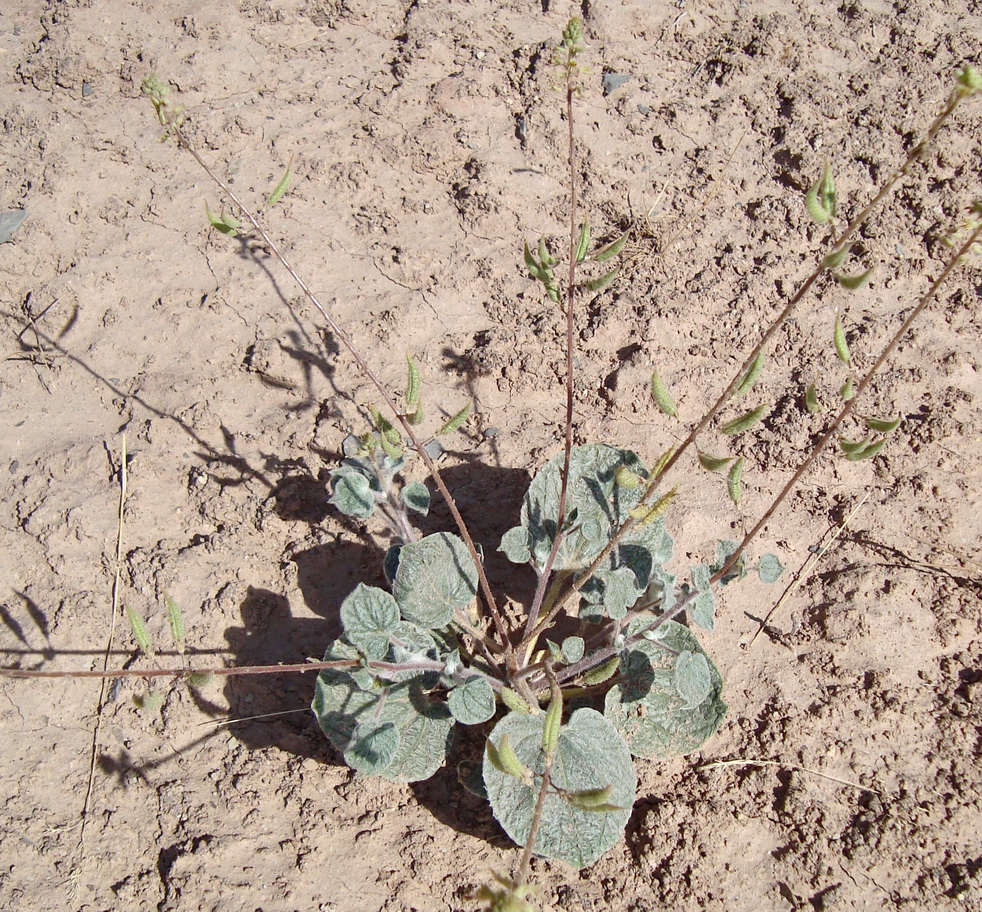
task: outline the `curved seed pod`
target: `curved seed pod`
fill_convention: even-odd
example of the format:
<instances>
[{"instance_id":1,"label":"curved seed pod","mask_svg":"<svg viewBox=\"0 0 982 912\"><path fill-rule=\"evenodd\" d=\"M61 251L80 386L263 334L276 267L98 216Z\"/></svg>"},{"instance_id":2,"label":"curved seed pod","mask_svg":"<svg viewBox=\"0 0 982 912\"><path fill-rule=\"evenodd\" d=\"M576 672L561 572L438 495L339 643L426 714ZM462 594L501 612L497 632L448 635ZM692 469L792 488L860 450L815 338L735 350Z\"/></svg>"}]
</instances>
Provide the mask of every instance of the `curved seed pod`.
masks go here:
<instances>
[{"instance_id":1,"label":"curved seed pod","mask_svg":"<svg viewBox=\"0 0 982 912\"><path fill-rule=\"evenodd\" d=\"M851 375L839 389L839 394L843 401L847 402L855 397L854 382L853 378Z\"/></svg>"},{"instance_id":2,"label":"curved seed pod","mask_svg":"<svg viewBox=\"0 0 982 912\"><path fill-rule=\"evenodd\" d=\"M851 276L837 275L836 278L840 285L850 290L856 290L862 287L868 283L873 274L873 268L871 267L861 273Z\"/></svg>"},{"instance_id":3,"label":"curved seed pod","mask_svg":"<svg viewBox=\"0 0 982 912\"><path fill-rule=\"evenodd\" d=\"M676 485L651 506L639 505L629 510L629 514L636 522L639 528L645 526L661 516L665 513L678 492L678 486Z\"/></svg>"},{"instance_id":4,"label":"curved seed pod","mask_svg":"<svg viewBox=\"0 0 982 912\"><path fill-rule=\"evenodd\" d=\"M730 435L734 435L745 431L751 428L759 422L769 409L769 405L765 403L754 409L748 411L727 423L720 429L723 434Z\"/></svg>"},{"instance_id":5,"label":"curved seed pod","mask_svg":"<svg viewBox=\"0 0 982 912\"><path fill-rule=\"evenodd\" d=\"M583 809L590 809L595 808L608 802L613 790L612 784L602 788L584 790L577 792L567 792L563 794L563 797L572 804Z\"/></svg>"},{"instance_id":6,"label":"curved seed pod","mask_svg":"<svg viewBox=\"0 0 982 912\"><path fill-rule=\"evenodd\" d=\"M805 404L806 408L809 413L816 413L821 409L818 401L815 382L812 382L807 388L805 394Z\"/></svg>"},{"instance_id":7,"label":"curved seed pod","mask_svg":"<svg viewBox=\"0 0 982 912\"><path fill-rule=\"evenodd\" d=\"M603 290L611 284L620 271L620 266L615 268L596 279L586 282L584 287L591 291L597 292Z\"/></svg>"},{"instance_id":8,"label":"curved seed pod","mask_svg":"<svg viewBox=\"0 0 982 912\"><path fill-rule=\"evenodd\" d=\"M548 248L544 239L540 239L538 246L538 254L540 262L545 269L551 269L558 261L551 253Z\"/></svg>"},{"instance_id":9,"label":"curved seed pod","mask_svg":"<svg viewBox=\"0 0 982 912\"><path fill-rule=\"evenodd\" d=\"M522 697L519 696L517 692L507 687L502 687L500 691L500 696L504 704L511 710L525 714L531 714L538 710L529 706Z\"/></svg>"},{"instance_id":10,"label":"curved seed pod","mask_svg":"<svg viewBox=\"0 0 982 912\"><path fill-rule=\"evenodd\" d=\"M170 631L172 639L179 650L183 653L184 648L185 630L185 626L182 613L179 604L168 595L165 597L168 613Z\"/></svg>"},{"instance_id":11,"label":"curved seed pod","mask_svg":"<svg viewBox=\"0 0 982 912\"><path fill-rule=\"evenodd\" d=\"M744 467L744 458L740 457L733 465L730 470L727 477L727 489L729 497L737 507L739 504L742 492L741 487L742 475Z\"/></svg>"},{"instance_id":12,"label":"curved seed pod","mask_svg":"<svg viewBox=\"0 0 982 912\"><path fill-rule=\"evenodd\" d=\"M593 254L592 259L598 262L603 262L615 256L621 252L629 239L630 234L630 230L626 230L619 238L598 250Z\"/></svg>"},{"instance_id":13,"label":"curved seed pod","mask_svg":"<svg viewBox=\"0 0 982 912\"><path fill-rule=\"evenodd\" d=\"M501 772L519 780L530 786L532 785L532 771L523 765L509 742L507 733L505 734L496 748L490 738L486 740L486 752L489 760L494 767Z\"/></svg>"},{"instance_id":14,"label":"curved seed pod","mask_svg":"<svg viewBox=\"0 0 982 912\"><path fill-rule=\"evenodd\" d=\"M671 417L677 416L677 407L665 383L659 376L657 371L653 371L650 384L651 396L658 408L665 414Z\"/></svg>"},{"instance_id":15,"label":"curved seed pod","mask_svg":"<svg viewBox=\"0 0 982 912\"><path fill-rule=\"evenodd\" d=\"M553 685L553 696L546 713L542 737L542 746L547 758L553 757L558 746L563 706L562 694L558 687Z\"/></svg>"},{"instance_id":16,"label":"curved seed pod","mask_svg":"<svg viewBox=\"0 0 982 912\"><path fill-rule=\"evenodd\" d=\"M575 253L575 263L582 263L586 258L590 241L590 232L589 219L585 218L576 244Z\"/></svg>"},{"instance_id":17,"label":"curved seed pod","mask_svg":"<svg viewBox=\"0 0 982 912\"><path fill-rule=\"evenodd\" d=\"M531 276L539 281L546 282L547 278L547 273L539 263L535 259L527 243L525 241L523 253L525 263Z\"/></svg>"},{"instance_id":18,"label":"curved seed pod","mask_svg":"<svg viewBox=\"0 0 982 912\"><path fill-rule=\"evenodd\" d=\"M619 668L620 660L620 656L614 656L606 662L583 675L583 681L588 685L593 685L601 683L607 680L613 676Z\"/></svg>"},{"instance_id":19,"label":"curved seed pod","mask_svg":"<svg viewBox=\"0 0 982 912\"><path fill-rule=\"evenodd\" d=\"M617 486L628 490L632 490L636 489L640 486L642 481L641 476L624 466L620 466L616 469L614 480Z\"/></svg>"},{"instance_id":20,"label":"curved seed pod","mask_svg":"<svg viewBox=\"0 0 982 912\"><path fill-rule=\"evenodd\" d=\"M837 199L831 169L826 163L822 176L807 192L805 198L805 206L810 216L819 224L826 224L834 218L837 208Z\"/></svg>"},{"instance_id":21,"label":"curved seed pod","mask_svg":"<svg viewBox=\"0 0 982 912\"><path fill-rule=\"evenodd\" d=\"M866 438L856 441L852 441L845 438L840 438L839 443L840 447L845 454L850 455L864 451L872 442L872 438L868 436Z\"/></svg>"},{"instance_id":22,"label":"curved seed pod","mask_svg":"<svg viewBox=\"0 0 982 912\"><path fill-rule=\"evenodd\" d=\"M865 423L870 430L883 434L891 434L899 427L903 420L903 416L900 416L895 419L888 419L866 418Z\"/></svg>"},{"instance_id":23,"label":"curved seed pod","mask_svg":"<svg viewBox=\"0 0 982 912\"><path fill-rule=\"evenodd\" d=\"M437 437L457 430L463 425L472 412L473 406L473 400L469 400L466 405L443 425L437 433Z\"/></svg>"},{"instance_id":24,"label":"curved seed pod","mask_svg":"<svg viewBox=\"0 0 982 912\"><path fill-rule=\"evenodd\" d=\"M703 468L714 472L719 471L731 462L735 457L731 456L723 457L715 457L709 454L700 452L698 457L698 461Z\"/></svg>"},{"instance_id":25,"label":"curved seed pod","mask_svg":"<svg viewBox=\"0 0 982 912\"><path fill-rule=\"evenodd\" d=\"M283 175L269 196L266 203L266 208L271 208L279 202L285 194L288 188L293 173L292 166L292 156Z\"/></svg>"},{"instance_id":26,"label":"curved seed pod","mask_svg":"<svg viewBox=\"0 0 982 912\"><path fill-rule=\"evenodd\" d=\"M675 452L676 448L672 447L663 454L658 460L652 469L649 478L652 479L657 479L661 474L665 466Z\"/></svg>"},{"instance_id":27,"label":"curved seed pod","mask_svg":"<svg viewBox=\"0 0 982 912\"><path fill-rule=\"evenodd\" d=\"M838 269L843 265L848 256L848 247L834 251L825 256L823 260L823 265L830 269Z\"/></svg>"},{"instance_id":28,"label":"curved seed pod","mask_svg":"<svg viewBox=\"0 0 982 912\"><path fill-rule=\"evenodd\" d=\"M152 647L149 633L143 618L130 605L126 605L125 612L130 624L134 637L140 650L152 658L154 655L154 651Z\"/></svg>"},{"instance_id":29,"label":"curved seed pod","mask_svg":"<svg viewBox=\"0 0 982 912\"><path fill-rule=\"evenodd\" d=\"M763 369L765 362L765 357L763 351L759 351L754 361L741 379L734 391L734 397L740 397L750 390L758 378Z\"/></svg>"},{"instance_id":30,"label":"curved seed pod","mask_svg":"<svg viewBox=\"0 0 982 912\"><path fill-rule=\"evenodd\" d=\"M863 448L855 452L847 453L845 458L850 461L859 461L869 459L877 455L887 441L885 438L880 440L872 442Z\"/></svg>"},{"instance_id":31,"label":"curved seed pod","mask_svg":"<svg viewBox=\"0 0 982 912\"><path fill-rule=\"evenodd\" d=\"M841 362L846 364L850 363L851 357L840 313L837 312L834 327L833 340L836 353Z\"/></svg>"}]
</instances>

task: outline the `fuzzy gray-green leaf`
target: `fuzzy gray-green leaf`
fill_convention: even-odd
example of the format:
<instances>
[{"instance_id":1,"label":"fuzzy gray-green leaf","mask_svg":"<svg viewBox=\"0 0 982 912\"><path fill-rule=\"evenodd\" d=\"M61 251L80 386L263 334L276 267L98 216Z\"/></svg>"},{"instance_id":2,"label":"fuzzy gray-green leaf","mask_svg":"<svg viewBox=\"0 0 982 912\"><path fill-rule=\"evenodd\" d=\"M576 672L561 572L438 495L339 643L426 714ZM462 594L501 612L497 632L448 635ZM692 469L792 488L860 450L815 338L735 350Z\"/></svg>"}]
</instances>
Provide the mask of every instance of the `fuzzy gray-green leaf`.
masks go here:
<instances>
[{"instance_id":1,"label":"fuzzy gray-green leaf","mask_svg":"<svg viewBox=\"0 0 982 912\"><path fill-rule=\"evenodd\" d=\"M735 435L750 429L758 423L768 411L770 406L766 403L746 412L722 426L720 429L723 434L730 435Z\"/></svg>"},{"instance_id":2,"label":"fuzzy gray-green leaf","mask_svg":"<svg viewBox=\"0 0 982 912\"><path fill-rule=\"evenodd\" d=\"M628 748L608 721L595 710L584 708L575 711L567 724L560 729L551 782L563 793L591 793L610 787L609 809L580 808L553 791L546 795L540 826L533 850L537 855L559 859L577 868L589 866L619 840L632 810L636 794L636 777ZM496 768L486 754L484 764L484 778L494 815L510 837L520 846L528 840L537 794L536 789ZM506 736L519 761L533 772L536 785L543 770L544 755L542 744L545 717L509 714L497 724L490 737L496 745Z\"/></svg>"},{"instance_id":3,"label":"fuzzy gray-green leaf","mask_svg":"<svg viewBox=\"0 0 982 912\"><path fill-rule=\"evenodd\" d=\"M165 602L167 607L170 631L172 640L180 652L184 652L185 626L182 613L179 605L174 599L169 596L165 596Z\"/></svg>"},{"instance_id":4,"label":"fuzzy gray-green leaf","mask_svg":"<svg viewBox=\"0 0 982 912\"><path fill-rule=\"evenodd\" d=\"M571 636L565 638L562 643L562 653L563 661L568 664L572 664L579 661L583 657L585 650L585 642L583 638L578 636Z\"/></svg>"},{"instance_id":5,"label":"fuzzy gray-green leaf","mask_svg":"<svg viewBox=\"0 0 982 912\"><path fill-rule=\"evenodd\" d=\"M493 690L485 678L475 675L451 690L448 696L448 706L455 720L465 725L478 725L494 716L496 704Z\"/></svg>"},{"instance_id":6,"label":"fuzzy gray-green leaf","mask_svg":"<svg viewBox=\"0 0 982 912\"><path fill-rule=\"evenodd\" d=\"M708 695L695 706L690 706L679 694L675 681L675 655L645 638L630 647L620 669L622 682L611 688L605 699L605 715L626 740L634 755L653 759L688 753L698 748L719 726L727 707L720 697L722 680L715 666L706 657L711 685ZM694 635L683 625L669 620L655 632L657 637L676 652L704 653ZM627 632L629 637L649 622L637 617L629 626Z\"/></svg>"},{"instance_id":7,"label":"fuzzy gray-green leaf","mask_svg":"<svg viewBox=\"0 0 982 912\"><path fill-rule=\"evenodd\" d=\"M10 242L13 235L19 228L27 215L27 210L22 209L20 210L13 210L0 213L0 244Z\"/></svg>"},{"instance_id":8,"label":"fuzzy gray-green leaf","mask_svg":"<svg viewBox=\"0 0 982 912\"><path fill-rule=\"evenodd\" d=\"M369 479L362 474L354 471L347 471L335 470L332 474L333 492L329 502L345 515L361 518L368 518L374 513L376 502Z\"/></svg>"},{"instance_id":9,"label":"fuzzy gray-green leaf","mask_svg":"<svg viewBox=\"0 0 982 912\"><path fill-rule=\"evenodd\" d=\"M407 508L423 515L427 515L430 504L430 493L426 485L421 482L416 481L408 484L402 489L401 494L403 502Z\"/></svg>"},{"instance_id":10,"label":"fuzzy gray-green leaf","mask_svg":"<svg viewBox=\"0 0 982 912\"><path fill-rule=\"evenodd\" d=\"M445 703L431 700L417 679L385 686L361 687L353 675L343 669L327 668L318 675L312 708L324 733L340 752L347 753L359 736L359 725L364 722L369 726L360 729L361 735L390 723L398 732L398 747L385 766L376 763L373 773L395 782L410 782L428 778L444 763L450 743L453 720ZM340 639L328 650L324 660L357 658L358 654L350 644ZM382 748L387 742L379 740L377 747Z\"/></svg>"},{"instance_id":11,"label":"fuzzy gray-green leaf","mask_svg":"<svg viewBox=\"0 0 982 912\"><path fill-rule=\"evenodd\" d=\"M389 647L389 633L400 621L399 607L391 594L379 588L359 584L356 588L343 602L340 609L340 615L346 638L370 659L381 659L387 654Z\"/></svg>"},{"instance_id":12,"label":"fuzzy gray-green leaf","mask_svg":"<svg viewBox=\"0 0 982 912\"><path fill-rule=\"evenodd\" d=\"M688 709L696 707L711 696L713 684L709 663L705 653L683 650L676 658L674 669L674 685L677 693Z\"/></svg>"},{"instance_id":13,"label":"fuzzy gray-green leaf","mask_svg":"<svg viewBox=\"0 0 982 912\"><path fill-rule=\"evenodd\" d=\"M759 560L757 569L759 577L764 584L771 584L777 581L785 569L776 555L769 553L765 553Z\"/></svg>"},{"instance_id":14,"label":"fuzzy gray-green leaf","mask_svg":"<svg viewBox=\"0 0 982 912\"><path fill-rule=\"evenodd\" d=\"M449 622L455 609L465 609L475 597L477 589L477 570L464 542L452 533L437 533L407 544L401 549L393 586L394 595L404 618L426 628L443 627Z\"/></svg>"},{"instance_id":15,"label":"fuzzy gray-green leaf","mask_svg":"<svg viewBox=\"0 0 982 912\"><path fill-rule=\"evenodd\" d=\"M148 630L142 616L134 609L130 605L125 605L125 612L130 624L134 638L140 650L149 656L154 656L154 652Z\"/></svg>"},{"instance_id":16,"label":"fuzzy gray-green leaf","mask_svg":"<svg viewBox=\"0 0 982 912\"><path fill-rule=\"evenodd\" d=\"M630 230L627 230L611 243L594 252L591 258L595 261L602 262L612 258L620 253L626 244L630 236Z\"/></svg>"}]
</instances>

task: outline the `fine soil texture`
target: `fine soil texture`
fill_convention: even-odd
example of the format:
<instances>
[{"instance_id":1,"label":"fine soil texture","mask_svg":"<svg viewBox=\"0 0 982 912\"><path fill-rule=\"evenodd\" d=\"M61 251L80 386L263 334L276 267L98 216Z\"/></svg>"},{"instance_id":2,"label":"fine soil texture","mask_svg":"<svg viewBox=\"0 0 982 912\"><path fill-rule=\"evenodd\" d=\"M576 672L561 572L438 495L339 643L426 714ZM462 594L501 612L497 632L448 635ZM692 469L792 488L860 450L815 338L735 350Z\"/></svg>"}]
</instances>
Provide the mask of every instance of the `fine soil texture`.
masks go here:
<instances>
[{"instance_id":1,"label":"fine soil texture","mask_svg":"<svg viewBox=\"0 0 982 912\"><path fill-rule=\"evenodd\" d=\"M698 420L823 253L831 231L808 218L802 199L828 162L834 169L841 217L854 216L918 143L949 96L958 66L982 60L981 8L963 0L593 0L576 5L554 0L25 0L0 4L0 211L28 210L1 254L0 648L4 667L52 671L139 668L266 665L319 659L339 630L339 605L359 582L383 586L384 525L344 519L329 505L328 477L347 433L364 433L374 391L264 244L212 230L204 213L232 211L194 161L163 133L140 84L152 72L171 85L199 153L258 211L289 163L291 189L262 221L390 390L402 392L407 351L416 356L433 425L473 398L476 411L442 460L448 482L502 592L524 598L531 579L497 552L532 474L563 448L565 323L521 261L524 240L563 250L569 222L566 120L550 52L570 14L584 17L587 72L576 108L579 201L601 241L633 229L620 276L606 292L577 299L575 371L575 440L630 447L651 464ZM533 860L542 909L725 912L982 909L982 397L978 254L972 255L944 286L859 403L858 414L905 418L875 459L853 462L825 453L754 542L750 562L770 551L789 569L770 587L753 574L718 591L716 630L701 640L723 674L729 715L698 753L666 762L638 761L639 795L623 839L588 870ZM455 765L482 750L476 729L459 736L449 764L431 780L406 786L354 775L323 736L310 710L313 673L214 678L195 689L176 679L0 678L0 907L11 910L476 911L472 893L520 857L485 805L459 783ZM847 273L876 267L871 283L854 292L822 277L771 345L762 379L736 408L770 402L769 416L748 434L699 438L705 451L746 457L743 499L733 506L722 475L703 471L690 453L671 474L680 492L667 517L680 573L753 525L820 435L851 372L861 376L952 255L946 242L982 192L982 105L964 103L858 238ZM656 366L680 405L676 421L653 407L648 380ZM182 655L168 633L167 598L180 605L187 631ZM832 345L835 314L841 313L854 364L843 364ZM145 619L155 656L138 650L126 609ZM449 510L436 499L422 530L452 529ZM820 410L806 410L804 391L814 381ZM119 524L124 445L126 498Z\"/></svg>"}]
</instances>

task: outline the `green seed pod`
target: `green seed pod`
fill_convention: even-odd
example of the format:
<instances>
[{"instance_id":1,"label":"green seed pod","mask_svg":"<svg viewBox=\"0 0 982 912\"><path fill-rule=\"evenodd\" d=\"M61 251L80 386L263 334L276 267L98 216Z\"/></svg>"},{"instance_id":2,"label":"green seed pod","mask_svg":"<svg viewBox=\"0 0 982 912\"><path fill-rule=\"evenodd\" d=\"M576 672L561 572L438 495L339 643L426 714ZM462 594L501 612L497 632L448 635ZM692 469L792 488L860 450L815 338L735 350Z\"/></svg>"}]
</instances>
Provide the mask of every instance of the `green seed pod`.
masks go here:
<instances>
[{"instance_id":1,"label":"green seed pod","mask_svg":"<svg viewBox=\"0 0 982 912\"><path fill-rule=\"evenodd\" d=\"M830 269L837 269L841 267L847 259L849 251L847 247L829 253L823 260L823 265Z\"/></svg>"},{"instance_id":2,"label":"green seed pod","mask_svg":"<svg viewBox=\"0 0 982 912\"><path fill-rule=\"evenodd\" d=\"M819 224L826 224L834 218L837 210L837 199L830 165L826 164L822 176L807 192L805 198L806 209L811 217Z\"/></svg>"},{"instance_id":3,"label":"green seed pod","mask_svg":"<svg viewBox=\"0 0 982 912\"><path fill-rule=\"evenodd\" d=\"M765 362L765 357L763 351L759 351L755 359L739 382L734 391L735 397L740 397L750 390L758 378L763 369Z\"/></svg>"},{"instance_id":4,"label":"green seed pod","mask_svg":"<svg viewBox=\"0 0 982 912\"><path fill-rule=\"evenodd\" d=\"M582 263L586 258L590 241L590 232L589 219L585 218L576 244L575 253L575 263Z\"/></svg>"},{"instance_id":5,"label":"green seed pod","mask_svg":"<svg viewBox=\"0 0 982 912\"><path fill-rule=\"evenodd\" d=\"M607 802L612 794L613 788L612 784L602 788L590 789L577 792L567 792L563 794L564 798L576 806L585 809L594 808Z\"/></svg>"},{"instance_id":6,"label":"green seed pod","mask_svg":"<svg viewBox=\"0 0 982 912\"><path fill-rule=\"evenodd\" d=\"M406 355L408 371L407 385L405 395L405 406L408 413L414 412L419 404L421 383L420 374L418 367L411 355L407 353Z\"/></svg>"},{"instance_id":7,"label":"green seed pod","mask_svg":"<svg viewBox=\"0 0 982 912\"><path fill-rule=\"evenodd\" d=\"M865 421L867 427L872 431L883 434L891 434L899 427L903 420L903 416L900 416L895 419L888 419L866 418Z\"/></svg>"},{"instance_id":8,"label":"green seed pod","mask_svg":"<svg viewBox=\"0 0 982 912\"><path fill-rule=\"evenodd\" d=\"M846 455L850 455L861 452L867 448L872 442L872 438L868 436L866 438L856 441L849 440L845 438L840 438L839 443L841 449Z\"/></svg>"},{"instance_id":9,"label":"green seed pod","mask_svg":"<svg viewBox=\"0 0 982 912\"><path fill-rule=\"evenodd\" d=\"M838 357L844 364L850 364L851 357L840 313L837 313L835 320L833 338L835 350Z\"/></svg>"},{"instance_id":10,"label":"green seed pod","mask_svg":"<svg viewBox=\"0 0 982 912\"><path fill-rule=\"evenodd\" d=\"M622 251L628 240L630 235L629 229L614 241L598 250L593 254L592 259L598 262L603 262L617 255Z\"/></svg>"},{"instance_id":11,"label":"green seed pod","mask_svg":"<svg viewBox=\"0 0 982 912\"><path fill-rule=\"evenodd\" d=\"M730 463L735 457L731 456L723 457L715 457L706 453L699 453L698 460L701 466L705 469L715 472L720 470Z\"/></svg>"},{"instance_id":12,"label":"green seed pod","mask_svg":"<svg viewBox=\"0 0 982 912\"><path fill-rule=\"evenodd\" d=\"M125 612L130 624L134 637L140 650L149 656L153 657L154 653L152 647L149 633L143 618L128 604L125 608Z\"/></svg>"},{"instance_id":13,"label":"green seed pod","mask_svg":"<svg viewBox=\"0 0 982 912\"><path fill-rule=\"evenodd\" d=\"M586 282L584 287L591 291L597 292L602 290L609 286L617 276L620 270L620 266L615 268L596 279Z\"/></svg>"},{"instance_id":14,"label":"green seed pod","mask_svg":"<svg viewBox=\"0 0 982 912\"><path fill-rule=\"evenodd\" d=\"M851 276L837 275L836 278L840 285L850 290L856 290L866 285L870 280L873 274L873 268L871 267L861 273Z\"/></svg>"},{"instance_id":15,"label":"green seed pod","mask_svg":"<svg viewBox=\"0 0 982 912\"><path fill-rule=\"evenodd\" d=\"M641 528L650 523L664 514L678 493L678 486L676 485L651 506L639 505L629 510L629 514L636 522L638 527Z\"/></svg>"},{"instance_id":16,"label":"green seed pod","mask_svg":"<svg viewBox=\"0 0 982 912\"><path fill-rule=\"evenodd\" d=\"M722 426L720 430L723 434L730 435L734 435L748 430L758 423L768 411L770 406L765 403L754 409L748 411Z\"/></svg>"},{"instance_id":17,"label":"green seed pod","mask_svg":"<svg viewBox=\"0 0 982 912\"><path fill-rule=\"evenodd\" d=\"M966 94L974 94L982 90L982 73L975 67L971 65L966 65L957 71L956 75L957 83L962 89L966 90Z\"/></svg>"},{"instance_id":18,"label":"green seed pod","mask_svg":"<svg viewBox=\"0 0 982 912\"><path fill-rule=\"evenodd\" d=\"M865 447L855 452L847 453L845 458L850 461L859 461L869 459L877 455L887 441L886 438L870 443Z\"/></svg>"},{"instance_id":19,"label":"green seed pod","mask_svg":"<svg viewBox=\"0 0 982 912\"><path fill-rule=\"evenodd\" d=\"M629 490L636 490L641 484L642 480L640 476L630 470L625 466L620 466L616 469L614 480L616 486Z\"/></svg>"},{"instance_id":20,"label":"green seed pod","mask_svg":"<svg viewBox=\"0 0 982 912\"><path fill-rule=\"evenodd\" d=\"M812 382L807 388L805 394L805 405L808 412L813 414L818 412L821 409L818 401L815 382Z\"/></svg>"},{"instance_id":21,"label":"green seed pod","mask_svg":"<svg viewBox=\"0 0 982 912\"><path fill-rule=\"evenodd\" d=\"M616 672L620 663L620 656L614 656L606 662L583 675L583 681L588 685L594 685L602 683L612 677Z\"/></svg>"},{"instance_id":22,"label":"green seed pod","mask_svg":"<svg viewBox=\"0 0 982 912\"><path fill-rule=\"evenodd\" d=\"M856 393L855 393L853 377L851 375L840 388L839 391L840 398L846 403L855 397Z\"/></svg>"},{"instance_id":23,"label":"green seed pod","mask_svg":"<svg viewBox=\"0 0 982 912\"><path fill-rule=\"evenodd\" d=\"M437 433L437 437L457 430L464 424L471 413L473 408L473 400L469 400L467 404L444 424Z\"/></svg>"},{"instance_id":24,"label":"green seed pod","mask_svg":"<svg viewBox=\"0 0 982 912\"><path fill-rule=\"evenodd\" d=\"M728 495L733 503L738 507L739 505L742 493L741 487L742 475L744 467L744 458L740 457L733 465L730 470L727 477L727 489Z\"/></svg>"},{"instance_id":25,"label":"green seed pod","mask_svg":"<svg viewBox=\"0 0 982 912\"><path fill-rule=\"evenodd\" d=\"M677 407L665 383L659 376L657 371L653 371L651 378L650 386L651 396L658 408L665 414L671 417L677 416Z\"/></svg>"},{"instance_id":26,"label":"green seed pod","mask_svg":"<svg viewBox=\"0 0 982 912\"><path fill-rule=\"evenodd\" d=\"M546 713L542 737L542 748L548 758L554 756L558 747L563 705L561 692L554 684L554 694Z\"/></svg>"}]
</instances>

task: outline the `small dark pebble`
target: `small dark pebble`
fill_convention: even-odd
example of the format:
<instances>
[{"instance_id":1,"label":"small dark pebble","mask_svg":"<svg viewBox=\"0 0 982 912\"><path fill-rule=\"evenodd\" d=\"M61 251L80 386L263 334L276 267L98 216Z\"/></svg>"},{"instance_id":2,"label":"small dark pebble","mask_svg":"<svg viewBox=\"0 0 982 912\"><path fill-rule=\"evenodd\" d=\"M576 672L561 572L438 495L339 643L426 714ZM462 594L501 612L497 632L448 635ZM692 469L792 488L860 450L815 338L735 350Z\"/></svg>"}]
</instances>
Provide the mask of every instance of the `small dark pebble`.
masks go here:
<instances>
[{"instance_id":1,"label":"small dark pebble","mask_svg":"<svg viewBox=\"0 0 982 912\"><path fill-rule=\"evenodd\" d=\"M18 470L20 465L19 460L15 459L10 462L9 467L9 474L15 474Z\"/></svg>"},{"instance_id":2,"label":"small dark pebble","mask_svg":"<svg viewBox=\"0 0 982 912\"><path fill-rule=\"evenodd\" d=\"M498 436L500 433L500 428L492 426L485 429L482 433L483 438L492 438Z\"/></svg>"},{"instance_id":3,"label":"small dark pebble","mask_svg":"<svg viewBox=\"0 0 982 912\"><path fill-rule=\"evenodd\" d=\"M631 78L630 75L607 72L602 76L602 83L603 93L606 97L612 93Z\"/></svg>"}]
</instances>

